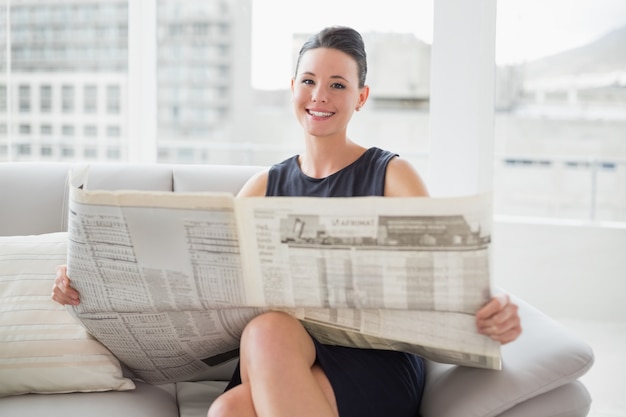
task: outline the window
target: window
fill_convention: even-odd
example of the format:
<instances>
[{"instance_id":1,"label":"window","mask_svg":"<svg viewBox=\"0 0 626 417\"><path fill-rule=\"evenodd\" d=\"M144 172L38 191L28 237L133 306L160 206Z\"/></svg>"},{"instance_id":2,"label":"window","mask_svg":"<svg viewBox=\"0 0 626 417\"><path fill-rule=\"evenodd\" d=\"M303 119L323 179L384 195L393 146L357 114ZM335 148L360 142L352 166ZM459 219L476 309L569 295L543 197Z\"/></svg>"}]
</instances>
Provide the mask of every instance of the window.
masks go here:
<instances>
[{"instance_id":1,"label":"window","mask_svg":"<svg viewBox=\"0 0 626 417\"><path fill-rule=\"evenodd\" d=\"M52 110L52 104L53 100L52 93L52 87L49 85L41 85L40 88L40 111L43 113L50 113Z\"/></svg>"},{"instance_id":2,"label":"window","mask_svg":"<svg viewBox=\"0 0 626 417\"><path fill-rule=\"evenodd\" d=\"M88 147L84 149L84 157L87 159L96 159L97 157L97 149L90 147Z\"/></svg>"},{"instance_id":3,"label":"window","mask_svg":"<svg viewBox=\"0 0 626 417\"><path fill-rule=\"evenodd\" d=\"M107 159L110 160L118 160L121 158L121 154L119 148L108 148L107 151Z\"/></svg>"},{"instance_id":4,"label":"window","mask_svg":"<svg viewBox=\"0 0 626 417\"><path fill-rule=\"evenodd\" d=\"M97 86L93 85L85 85L84 88L84 93L83 97L84 101L84 113L95 113L97 110Z\"/></svg>"},{"instance_id":5,"label":"window","mask_svg":"<svg viewBox=\"0 0 626 417\"><path fill-rule=\"evenodd\" d=\"M40 127L40 134L43 136L48 136L52 135L53 131L53 129L51 125L49 124L42 124Z\"/></svg>"},{"instance_id":6,"label":"window","mask_svg":"<svg viewBox=\"0 0 626 417\"><path fill-rule=\"evenodd\" d=\"M122 135L121 134L119 126L107 126L107 137L112 138L118 138Z\"/></svg>"},{"instance_id":7,"label":"window","mask_svg":"<svg viewBox=\"0 0 626 417\"><path fill-rule=\"evenodd\" d=\"M494 212L503 215L563 218L583 220L626 221L626 143L623 139L626 131L626 81L623 62L619 63L614 57L623 56L626 27L626 3L584 0L567 4L567 13L563 13L563 4L559 2L536 4L520 1L510 1L499 3L496 26L496 60L498 64L496 82L494 193Z\"/></svg>"},{"instance_id":8,"label":"window","mask_svg":"<svg viewBox=\"0 0 626 417\"><path fill-rule=\"evenodd\" d=\"M74 90L74 86L68 85L62 85L62 111L65 113L70 113L74 111L75 94Z\"/></svg>"},{"instance_id":9,"label":"window","mask_svg":"<svg viewBox=\"0 0 626 417\"><path fill-rule=\"evenodd\" d=\"M7 111L7 89L5 85L1 84L0 85L0 111L4 112Z\"/></svg>"},{"instance_id":10,"label":"window","mask_svg":"<svg viewBox=\"0 0 626 417\"><path fill-rule=\"evenodd\" d=\"M169 162L270 164L297 152L303 146L293 139L298 125L291 115L289 88L297 48L307 36L329 24L328 14L320 10L333 10L333 21L344 21L360 29L366 39L368 50L372 93L367 108L373 115L366 117L356 117L352 125L359 142L365 145L380 144L380 134L397 139L392 148L418 165L425 166L428 146L430 44L432 39L432 14L433 0L420 0L413 2L390 0L384 6L353 1L339 2L320 0L314 9L303 13L293 8L288 0L255 0L250 2L252 13L248 15L238 3L161 0L157 6L158 116L157 135L158 161ZM242 140L255 145L240 146L224 161L223 152L211 152ZM275 10L283 10L287 15L277 23L275 19ZM178 149L172 149L171 142L178 144Z\"/></svg>"},{"instance_id":11,"label":"window","mask_svg":"<svg viewBox=\"0 0 626 417\"><path fill-rule=\"evenodd\" d=\"M62 125L61 129L63 137L73 137L75 132L75 130L74 126L70 125Z\"/></svg>"},{"instance_id":12,"label":"window","mask_svg":"<svg viewBox=\"0 0 626 417\"><path fill-rule=\"evenodd\" d=\"M97 127L98 126L92 125L85 125L83 131L83 136L87 137L88 138L92 138L97 137L98 132Z\"/></svg>"},{"instance_id":13,"label":"window","mask_svg":"<svg viewBox=\"0 0 626 417\"><path fill-rule=\"evenodd\" d=\"M287 0L162 0L150 2L75 2L71 4L32 1L10 3L12 86L0 85L0 112L11 111L15 117L7 117L4 131L20 134L20 124L32 124L30 137L23 137L34 142L37 123L58 123L54 133L66 135L60 125L73 123L85 138L112 137L119 146L116 156L121 158L150 154L159 162L270 164L300 151L299 126L291 114L289 84L294 68L296 51L307 35L329 24L328 10L332 10L332 20L354 26L363 33L368 48L371 94L365 109L352 120L350 136L365 146L381 144L409 159L421 172L429 172L433 118L431 114L431 52L434 0L389 0L383 3L319 0L315 9L302 13ZM626 127L626 89L623 66L618 64L624 48L611 53L610 40L602 43L602 38L626 25L626 2L599 0L580 0L562 14L561 3L551 2L540 9L532 2L508 0L497 3L495 149L495 213L626 221L626 147L622 138ZM558 64L558 54L583 47L592 52L577 65ZM141 138L150 138L139 152L127 152ZM50 119L54 110L69 115L71 119ZM277 23L274 11L285 10L286 16ZM56 149L52 158L71 158ZM147 39L156 39L156 45L141 44ZM15 143L6 152L17 155ZM138 65L129 65L128 59L137 59ZM86 157L80 150L72 158ZM99 157L108 159L106 151L101 151ZM11 139L1 137L0 146ZM230 146L237 151L220 151ZM616 60L601 57L604 52ZM556 60L540 60L549 55ZM153 69L145 63L156 62Z\"/></svg>"},{"instance_id":14,"label":"window","mask_svg":"<svg viewBox=\"0 0 626 417\"><path fill-rule=\"evenodd\" d=\"M67 147L63 147L61 150L61 154L63 158L67 158L65 159L71 158L74 156L75 152L74 148Z\"/></svg>"},{"instance_id":15,"label":"window","mask_svg":"<svg viewBox=\"0 0 626 417\"><path fill-rule=\"evenodd\" d=\"M45 145L40 148L40 155L45 158L50 158L52 155L53 157L53 151L51 146Z\"/></svg>"},{"instance_id":16,"label":"window","mask_svg":"<svg viewBox=\"0 0 626 417\"><path fill-rule=\"evenodd\" d=\"M29 136L31 133L31 126L28 124L20 124L19 127L19 131L20 135L27 136Z\"/></svg>"},{"instance_id":17,"label":"window","mask_svg":"<svg viewBox=\"0 0 626 417\"><path fill-rule=\"evenodd\" d=\"M107 88L107 113L112 114L116 114L120 113L120 102L121 98L120 91L120 87L115 85L108 85Z\"/></svg>"},{"instance_id":18,"label":"window","mask_svg":"<svg viewBox=\"0 0 626 417\"><path fill-rule=\"evenodd\" d=\"M30 112L31 108L31 89L29 85L19 85L19 111L23 113Z\"/></svg>"},{"instance_id":19,"label":"window","mask_svg":"<svg viewBox=\"0 0 626 417\"><path fill-rule=\"evenodd\" d=\"M31 153L31 145L29 144L18 144L17 147L17 151L18 155L23 156L29 156Z\"/></svg>"}]
</instances>

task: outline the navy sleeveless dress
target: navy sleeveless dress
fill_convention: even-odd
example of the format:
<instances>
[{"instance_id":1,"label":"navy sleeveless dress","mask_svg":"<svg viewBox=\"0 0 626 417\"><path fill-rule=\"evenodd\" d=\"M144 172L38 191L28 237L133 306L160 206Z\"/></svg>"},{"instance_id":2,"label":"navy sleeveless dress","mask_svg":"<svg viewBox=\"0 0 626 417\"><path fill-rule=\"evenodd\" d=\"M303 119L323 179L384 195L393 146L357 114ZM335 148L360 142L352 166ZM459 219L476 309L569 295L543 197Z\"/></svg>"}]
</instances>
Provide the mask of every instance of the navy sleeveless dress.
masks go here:
<instances>
[{"instance_id":1,"label":"navy sleeveless dress","mask_svg":"<svg viewBox=\"0 0 626 417\"><path fill-rule=\"evenodd\" d=\"M396 351L361 349L321 344L313 338L316 349L316 362L325 372L334 390L340 417L418 417L425 380L425 366L422 358L411 354ZM368 149L360 158L345 168L325 178L317 179L306 176L300 169L297 156L292 157L270 168L266 192L266 196L305 196L328 197L379 196L384 195L384 185L386 169L389 162L396 154L374 147ZM241 383L238 366L227 389Z\"/></svg>"}]
</instances>

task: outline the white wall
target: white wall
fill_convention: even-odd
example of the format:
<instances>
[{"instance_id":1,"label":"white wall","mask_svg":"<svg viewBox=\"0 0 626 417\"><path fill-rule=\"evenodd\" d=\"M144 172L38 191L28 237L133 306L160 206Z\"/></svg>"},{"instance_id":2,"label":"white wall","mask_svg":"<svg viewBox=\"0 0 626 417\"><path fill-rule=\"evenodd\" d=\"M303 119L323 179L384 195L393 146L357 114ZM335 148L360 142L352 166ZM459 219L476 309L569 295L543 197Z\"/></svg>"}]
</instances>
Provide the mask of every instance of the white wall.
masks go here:
<instances>
[{"instance_id":1,"label":"white wall","mask_svg":"<svg viewBox=\"0 0 626 417\"><path fill-rule=\"evenodd\" d=\"M532 304L552 317L626 322L626 225L600 225L565 222L560 223L496 218L494 225L492 251L492 265L493 283Z\"/></svg>"}]
</instances>

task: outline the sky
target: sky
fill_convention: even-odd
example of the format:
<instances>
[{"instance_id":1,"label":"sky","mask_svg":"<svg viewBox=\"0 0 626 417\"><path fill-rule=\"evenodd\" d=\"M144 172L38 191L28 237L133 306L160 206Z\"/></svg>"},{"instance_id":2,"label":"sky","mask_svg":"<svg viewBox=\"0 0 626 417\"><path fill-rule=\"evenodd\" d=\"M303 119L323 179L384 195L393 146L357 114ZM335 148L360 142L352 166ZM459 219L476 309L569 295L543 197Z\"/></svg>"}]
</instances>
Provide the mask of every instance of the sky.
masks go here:
<instances>
[{"instance_id":1,"label":"sky","mask_svg":"<svg viewBox=\"0 0 626 417\"><path fill-rule=\"evenodd\" d=\"M383 0L379 2L368 2L361 0L317 0L313 2L298 0L252 0L252 83L255 88L266 89L287 88L291 77L292 53L292 33L313 33L324 27L337 24L351 26L363 33L371 31L386 32L413 33L420 39L428 43L432 43L433 21L433 0ZM626 24L626 0L497 0L496 43L496 61L498 65L518 63L535 59L586 44L617 28Z\"/></svg>"}]
</instances>

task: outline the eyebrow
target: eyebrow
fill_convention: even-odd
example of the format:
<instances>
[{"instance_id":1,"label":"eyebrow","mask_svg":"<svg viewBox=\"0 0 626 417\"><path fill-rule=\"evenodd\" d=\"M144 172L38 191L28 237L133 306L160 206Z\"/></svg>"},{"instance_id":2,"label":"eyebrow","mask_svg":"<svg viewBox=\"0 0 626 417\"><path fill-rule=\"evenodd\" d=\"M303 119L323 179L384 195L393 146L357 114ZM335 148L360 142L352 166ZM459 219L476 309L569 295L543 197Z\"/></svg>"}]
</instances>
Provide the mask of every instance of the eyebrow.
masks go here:
<instances>
[{"instance_id":1,"label":"eyebrow","mask_svg":"<svg viewBox=\"0 0 626 417\"><path fill-rule=\"evenodd\" d=\"M349 82L346 78L340 75L331 75L330 78L333 79L340 79L346 81L344 82ZM306 71L299 74L300 76L305 75L316 76L316 74L312 72L308 71Z\"/></svg>"}]
</instances>

